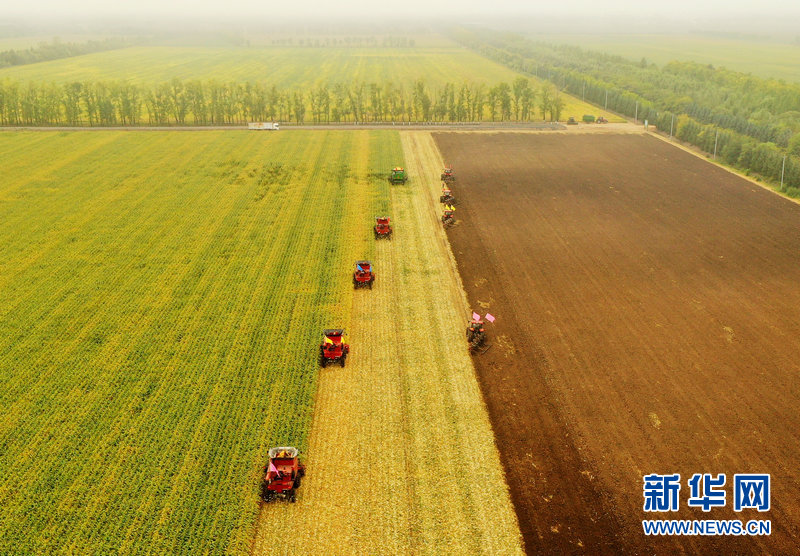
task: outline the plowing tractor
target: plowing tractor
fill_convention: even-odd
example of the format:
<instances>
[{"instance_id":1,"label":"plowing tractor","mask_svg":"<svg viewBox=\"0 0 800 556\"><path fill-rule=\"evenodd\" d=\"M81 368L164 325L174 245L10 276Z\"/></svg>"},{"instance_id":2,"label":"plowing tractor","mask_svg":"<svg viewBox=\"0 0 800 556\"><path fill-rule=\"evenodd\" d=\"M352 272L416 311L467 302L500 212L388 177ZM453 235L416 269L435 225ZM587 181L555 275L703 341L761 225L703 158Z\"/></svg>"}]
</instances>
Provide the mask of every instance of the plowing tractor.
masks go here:
<instances>
[{"instance_id":1,"label":"plowing tractor","mask_svg":"<svg viewBox=\"0 0 800 556\"><path fill-rule=\"evenodd\" d=\"M354 288L367 287L372 288L375 278L375 274L372 268L371 262L362 260L355 263L355 269L353 275L353 282Z\"/></svg>"},{"instance_id":2,"label":"plowing tractor","mask_svg":"<svg viewBox=\"0 0 800 556\"><path fill-rule=\"evenodd\" d=\"M600 124L604 124L608 123L608 121L605 117L601 116L596 119L596 123Z\"/></svg>"},{"instance_id":3,"label":"plowing tractor","mask_svg":"<svg viewBox=\"0 0 800 556\"><path fill-rule=\"evenodd\" d=\"M470 322L466 330L466 335L470 352L473 353L484 345L486 340L486 334L483 320L477 320L473 318Z\"/></svg>"},{"instance_id":4,"label":"plowing tractor","mask_svg":"<svg viewBox=\"0 0 800 556\"><path fill-rule=\"evenodd\" d=\"M456 203L455 199L452 194L452 191L444 182L442 186L442 191L440 197L440 203L444 203L449 205L453 205Z\"/></svg>"},{"instance_id":5,"label":"plowing tractor","mask_svg":"<svg viewBox=\"0 0 800 556\"><path fill-rule=\"evenodd\" d=\"M375 239L381 239L385 238L391 240L393 231L388 217L376 217L376 223L374 227L374 231Z\"/></svg>"},{"instance_id":6,"label":"plowing tractor","mask_svg":"<svg viewBox=\"0 0 800 556\"><path fill-rule=\"evenodd\" d=\"M407 179L407 175L403 167L396 167L391 170L391 173L388 179L391 184L402 184L406 183Z\"/></svg>"},{"instance_id":7,"label":"plowing tractor","mask_svg":"<svg viewBox=\"0 0 800 556\"><path fill-rule=\"evenodd\" d=\"M455 223L455 218L454 214L456 209L451 205L445 205L443 214L441 218L442 223L445 228L449 227Z\"/></svg>"},{"instance_id":8,"label":"plowing tractor","mask_svg":"<svg viewBox=\"0 0 800 556\"><path fill-rule=\"evenodd\" d=\"M292 502L296 502L296 491L300 487L301 479L305 473L305 465L299 462L298 451L295 447L274 447L269 450L269 461L264 470L265 475L261 487L261 497L265 502L269 502L279 496Z\"/></svg>"},{"instance_id":9,"label":"plowing tractor","mask_svg":"<svg viewBox=\"0 0 800 556\"><path fill-rule=\"evenodd\" d=\"M443 170L441 174L441 180L444 182L450 182L455 181L455 177L453 171L452 165L447 165Z\"/></svg>"},{"instance_id":10,"label":"plowing tractor","mask_svg":"<svg viewBox=\"0 0 800 556\"><path fill-rule=\"evenodd\" d=\"M346 357L349 353L349 345L343 343L343 338L344 330L340 329L325 329L323 332L323 342L319 345L320 354L319 358L321 367L326 367L329 363L332 364L338 362L342 368L345 366Z\"/></svg>"}]
</instances>

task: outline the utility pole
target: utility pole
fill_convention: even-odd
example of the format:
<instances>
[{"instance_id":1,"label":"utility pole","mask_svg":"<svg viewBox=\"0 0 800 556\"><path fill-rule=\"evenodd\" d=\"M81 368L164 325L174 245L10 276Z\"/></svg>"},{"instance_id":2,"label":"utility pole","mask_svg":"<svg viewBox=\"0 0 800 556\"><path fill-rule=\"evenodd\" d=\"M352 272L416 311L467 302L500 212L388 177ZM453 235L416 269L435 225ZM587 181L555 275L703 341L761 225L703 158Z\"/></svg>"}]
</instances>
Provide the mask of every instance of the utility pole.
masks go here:
<instances>
[{"instance_id":1,"label":"utility pole","mask_svg":"<svg viewBox=\"0 0 800 556\"><path fill-rule=\"evenodd\" d=\"M671 140L673 135L674 119L674 114L672 114L671 122L670 133L669 137Z\"/></svg>"},{"instance_id":2,"label":"utility pole","mask_svg":"<svg viewBox=\"0 0 800 556\"><path fill-rule=\"evenodd\" d=\"M638 123L638 101L636 101L635 114L635 123Z\"/></svg>"},{"instance_id":3,"label":"utility pole","mask_svg":"<svg viewBox=\"0 0 800 556\"><path fill-rule=\"evenodd\" d=\"M605 95L605 108L607 111L608 105L608 91L606 88Z\"/></svg>"},{"instance_id":4,"label":"utility pole","mask_svg":"<svg viewBox=\"0 0 800 556\"><path fill-rule=\"evenodd\" d=\"M582 85L582 100L585 101L585 84L586 86L585 80Z\"/></svg>"},{"instance_id":5,"label":"utility pole","mask_svg":"<svg viewBox=\"0 0 800 556\"><path fill-rule=\"evenodd\" d=\"M716 160L717 149L718 139L718 130L717 128L715 135L715 139L714 152L713 159Z\"/></svg>"},{"instance_id":6,"label":"utility pole","mask_svg":"<svg viewBox=\"0 0 800 556\"><path fill-rule=\"evenodd\" d=\"M780 191L783 191L785 165L786 159L786 155L784 155L783 160L782 166L781 177Z\"/></svg>"}]
</instances>

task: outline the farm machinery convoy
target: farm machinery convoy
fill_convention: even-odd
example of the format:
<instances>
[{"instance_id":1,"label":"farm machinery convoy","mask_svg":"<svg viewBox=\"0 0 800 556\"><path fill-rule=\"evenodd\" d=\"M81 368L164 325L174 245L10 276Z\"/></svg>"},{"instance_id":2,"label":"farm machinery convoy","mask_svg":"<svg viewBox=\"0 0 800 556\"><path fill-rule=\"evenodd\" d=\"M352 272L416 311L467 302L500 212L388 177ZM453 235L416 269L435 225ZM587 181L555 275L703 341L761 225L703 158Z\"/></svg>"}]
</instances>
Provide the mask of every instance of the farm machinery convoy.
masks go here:
<instances>
[{"instance_id":1,"label":"farm machinery convoy","mask_svg":"<svg viewBox=\"0 0 800 556\"><path fill-rule=\"evenodd\" d=\"M268 502L281 497L291 502L296 502L296 492L305 473L305 465L300 463L298 450L293 447L277 447L269 450L269 460L261 486L261 497L263 501ZM350 349L349 344L344 343L344 329L324 329L322 335L322 341L319 345L319 365L324 368L331 364L338 364L344 368ZM452 167L448 165L442 172L442 193L439 201L445 204L442 219L444 227L448 227L455 222L455 199L448 184L455 180ZM486 335L484 322L474 315L467 328L467 340L470 353L485 351ZM367 260L357 260L352 278L354 289L364 287L372 289L376 276L372 262ZM375 239L391 239L393 232L389 216L375 217L376 222L373 229ZM408 177L402 167L394 167L389 178L390 183L405 183Z\"/></svg>"}]
</instances>

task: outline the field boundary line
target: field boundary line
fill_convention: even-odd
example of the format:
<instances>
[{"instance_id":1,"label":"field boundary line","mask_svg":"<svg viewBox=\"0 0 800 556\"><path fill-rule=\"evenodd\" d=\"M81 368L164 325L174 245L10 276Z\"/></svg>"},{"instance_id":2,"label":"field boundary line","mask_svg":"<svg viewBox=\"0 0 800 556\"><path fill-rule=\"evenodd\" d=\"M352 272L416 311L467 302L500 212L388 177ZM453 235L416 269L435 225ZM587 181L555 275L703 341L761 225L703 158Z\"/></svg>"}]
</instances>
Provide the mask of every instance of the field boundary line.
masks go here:
<instances>
[{"instance_id":1,"label":"field boundary line","mask_svg":"<svg viewBox=\"0 0 800 556\"><path fill-rule=\"evenodd\" d=\"M422 192L425 211L420 214L420 220L427 221L435 231L431 240L440 252L432 254L437 258L446 258L447 262L442 261L447 282L450 286L449 303L456 312L464 310L461 322L452 323L452 327L464 325L470 312L468 297L458 269L457 262L448 238L439 220L441 211L438 196L439 172L443 166L443 159L434 139L429 131L415 131L411 133L401 133L402 140L406 161L414 188L419 187L427 191ZM513 503L505 470L487 405L480 384L478 373L471 356L467 354L467 347L463 335L457 334L466 358L460 365L464 365L462 379L474 385L475 400L481 406L481 413L487 427L493 454L492 460L498 464L499 479L510 514L506 517L513 526L518 541L517 549L524 551L524 546L517 514ZM415 156L408 156L409 152L413 152Z\"/></svg>"},{"instance_id":2,"label":"field boundary line","mask_svg":"<svg viewBox=\"0 0 800 556\"><path fill-rule=\"evenodd\" d=\"M439 227L437 238L448 258L448 270L457 286L457 292L451 290L451 296L453 299L454 306L463 308L465 315L470 315L469 301L458 270L457 262L446 234L443 228ZM426 199L428 200L428 205L431 209L431 214L436 214L439 212L438 191L433 187L425 187L427 191ZM432 150L435 154L439 166L444 167L444 160L435 142L429 132L425 132L431 144ZM421 171L416 174L421 177Z\"/></svg>"}]
</instances>

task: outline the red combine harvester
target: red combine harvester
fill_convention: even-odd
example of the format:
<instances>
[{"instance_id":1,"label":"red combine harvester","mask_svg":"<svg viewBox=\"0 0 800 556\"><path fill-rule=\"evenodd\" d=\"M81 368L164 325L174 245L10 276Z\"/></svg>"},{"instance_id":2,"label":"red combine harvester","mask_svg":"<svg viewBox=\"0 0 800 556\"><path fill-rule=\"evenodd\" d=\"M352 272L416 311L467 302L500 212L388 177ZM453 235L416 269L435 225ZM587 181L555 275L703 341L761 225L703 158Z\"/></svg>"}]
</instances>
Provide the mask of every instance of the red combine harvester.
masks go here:
<instances>
[{"instance_id":1,"label":"red combine harvester","mask_svg":"<svg viewBox=\"0 0 800 556\"><path fill-rule=\"evenodd\" d=\"M451 205L455 204L455 199L452 194L452 190L444 183L442 185L442 192L440 196L440 203L443 203Z\"/></svg>"},{"instance_id":2,"label":"red combine harvester","mask_svg":"<svg viewBox=\"0 0 800 556\"><path fill-rule=\"evenodd\" d=\"M484 345L486 340L486 334L483 321L472 319L469 324L466 330L466 334L470 352L473 353Z\"/></svg>"},{"instance_id":3,"label":"red combine harvester","mask_svg":"<svg viewBox=\"0 0 800 556\"><path fill-rule=\"evenodd\" d=\"M374 227L374 231L375 239L381 239L385 238L391 240L393 231L391 226L389 217L376 217L376 223Z\"/></svg>"},{"instance_id":4,"label":"red combine harvester","mask_svg":"<svg viewBox=\"0 0 800 556\"><path fill-rule=\"evenodd\" d=\"M452 205L445 205L443 214L441 218L442 223L445 228L449 227L455 223L455 219L454 215L455 209Z\"/></svg>"},{"instance_id":5,"label":"red combine harvester","mask_svg":"<svg viewBox=\"0 0 800 556\"><path fill-rule=\"evenodd\" d=\"M375 274L372 268L371 262L362 260L363 261L356 261L353 276L353 282L354 288L367 287L372 288L375 278Z\"/></svg>"},{"instance_id":6,"label":"red combine harvester","mask_svg":"<svg viewBox=\"0 0 800 556\"><path fill-rule=\"evenodd\" d=\"M301 479L305 473L305 465L299 462L298 451L295 447L277 447L269 449L269 462L264 469L265 475L261 487L261 497L267 503L280 496L292 502L296 502L296 491L300 487Z\"/></svg>"},{"instance_id":7,"label":"red combine harvester","mask_svg":"<svg viewBox=\"0 0 800 556\"><path fill-rule=\"evenodd\" d=\"M343 343L343 339L344 329L325 329L323 332L323 342L319 345L320 353L320 366L324 368L330 363L332 364L338 362L342 368L345 366L346 357L349 353L349 345Z\"/></svg>"},{"instance_id":8,"label":"red combine harvester","mask_svg":"<svg viewBox=\"0 0 800 556\"><path fill-rule=\"evenodd\" d=\"M441 180L445 182L455 181L455 177L453 171L452 165L447 165L443 170L441 174Z\"/></svg>"}]
</instances>

